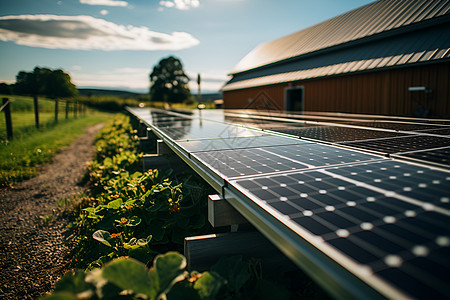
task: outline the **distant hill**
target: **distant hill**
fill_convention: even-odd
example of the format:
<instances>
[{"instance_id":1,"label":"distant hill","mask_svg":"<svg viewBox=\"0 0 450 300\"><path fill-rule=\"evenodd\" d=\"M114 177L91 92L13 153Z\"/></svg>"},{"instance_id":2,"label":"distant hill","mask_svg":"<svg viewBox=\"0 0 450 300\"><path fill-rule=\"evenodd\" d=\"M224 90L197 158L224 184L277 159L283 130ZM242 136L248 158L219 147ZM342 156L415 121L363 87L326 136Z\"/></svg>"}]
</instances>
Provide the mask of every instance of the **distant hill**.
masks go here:
<instances>
[{"instance_id":1,"label":"distant hill","mask_svg":"<svg viewBox=\"0 0 450 300\"><path fill-rule=\"evenodd\" d=\"M201 102L210 102L218 99L222 99L222 94L220 93L209 93L211 94L204 93L206 94L202 94L202 97ZM197 101L197 94L193 94L193 95Z\"/></svg>"},{"instance_id":2,"label":"distant hill","mask_svg":"<svg viewBox=\"0 0 450 300\"><path fill-rule=\"evenodd\" d=\"M80 95L85 96L99 96L97 95L104 96L114 96L124 98L138 98L144 94L118 90L97 89L89 89L85 88L83 89L78 89Z\"/></svg>"},{"instance_id":3,"label":"distant hill","mask_svg":"<svg viewBox=\"0 0 450 300\"><path fill-rule=\"evenodd\" d=\"M117 90L100 89L86 88L79 88L78 91L81 96L114 96L122 98L129 98L136 99L148 94L143 93L139 93L127 91ZM222 93L206 93L202 94L202 98L201 102L210 102L218 99L222 99ZM195 98L197 101L197 94L192 94Z\"/></svg>"}]
</instances>

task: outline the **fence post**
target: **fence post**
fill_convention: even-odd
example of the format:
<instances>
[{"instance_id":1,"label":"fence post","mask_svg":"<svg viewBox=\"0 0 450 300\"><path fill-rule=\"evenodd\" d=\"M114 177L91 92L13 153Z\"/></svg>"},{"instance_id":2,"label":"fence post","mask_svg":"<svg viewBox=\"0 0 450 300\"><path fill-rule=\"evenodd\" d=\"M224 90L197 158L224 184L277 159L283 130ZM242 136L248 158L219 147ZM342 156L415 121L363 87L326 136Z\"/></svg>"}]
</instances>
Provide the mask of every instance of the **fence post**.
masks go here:
<instances>
[{"instance_id":1,"label":"fence post","mask_svg":"<svg viewBox=\"0 0 450 300\"><path fill-rule=\"evenodd\" d=\"M74 102L74 117L77 117L78 105L78 101Z\"/></svg>"},{"instance_id":2,"label":"fence post","mask_svg":"<svg viewBox=\"0 0 450 300\"><path fill-rule=\"evenodd\" d=\"M9 99L7 98L3 98L3 105L7 105L4 108L5 117L7 134L7 139L11 140L12 138L13 140L13 130L12 125L11 114L10 103L8 103Z\"/></svg>"},{"instance_id":3,"label":"fence post","mask_svg":"<svg viewBox=\"0 0 450 300\"><path fill-rule=\"evenodd\" d=\"M58 99L55 99L55 121L57 124L58 120Z\"/></svg>"},{"instance_id":4,"label":"fence post","mask_svg":"<svg viewBox=\"0 0 450 300\"><path fill-rule=\"evenodd\" d=\"M39 112L38 103L38 99L37 95L34 95L33 98L34 107L35 119L35 125L38 130L39 128Z\"/></svg>"},{"instance_id":5,"label":"fence post","mask_svg":"<svg viewBox=\"0 0 450 300\"><path fill-rule=\"evenodd\" d=\"M69 111L69 106L70 102L68 101L66 101L65 104L66 105L65 108L65 119L68 119Z\"/></svg>"}]
</instances>

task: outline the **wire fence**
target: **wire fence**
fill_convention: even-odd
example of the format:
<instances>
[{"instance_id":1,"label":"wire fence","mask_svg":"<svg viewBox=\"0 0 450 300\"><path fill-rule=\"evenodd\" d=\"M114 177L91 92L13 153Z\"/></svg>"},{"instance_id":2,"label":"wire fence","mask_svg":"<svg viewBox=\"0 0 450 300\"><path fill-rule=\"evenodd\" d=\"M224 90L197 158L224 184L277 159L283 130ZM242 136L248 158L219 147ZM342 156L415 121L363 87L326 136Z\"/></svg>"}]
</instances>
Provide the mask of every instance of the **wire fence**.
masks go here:
<instances>
[{"instance_id":1,"label":"wire fence","mask_svg":"<svg viewBox=\"0 0 450 300\"><path fill-rule=\"evenodd\" d=\"M15 133L23 133L33 128L39 129L71 118L75 118L87 114L87 109L86 105L73 101L54 99L53 100L16 96L2 97L2 101L0 104L0 139L4 139L13 140Z\"/></svg>"}]
</instances>

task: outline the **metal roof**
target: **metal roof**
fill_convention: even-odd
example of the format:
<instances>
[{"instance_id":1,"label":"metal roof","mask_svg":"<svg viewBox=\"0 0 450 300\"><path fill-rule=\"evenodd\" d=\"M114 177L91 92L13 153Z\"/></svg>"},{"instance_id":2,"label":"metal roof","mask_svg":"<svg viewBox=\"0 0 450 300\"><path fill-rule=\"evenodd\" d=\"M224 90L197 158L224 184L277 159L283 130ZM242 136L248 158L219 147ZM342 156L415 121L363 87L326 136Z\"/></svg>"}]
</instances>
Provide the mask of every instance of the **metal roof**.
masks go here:
<instances>
[{"instance_id":1,"label":"metal roof","mask_svg":"<svg viewBox=\"0 0 450 300\"><path fill-rule=\"evenodd\" d=\"M439 27L431 27L397 36L360 44L355 46L301 59L287 63L275 65L265 68L256 69L251 72L236 74L221 90L226 91L295 81L364 71L422 63L441 62L445 60L450 60L450 26L441 26Z\"/></svg>"},{"instance_id":2,"label":"metal roof","mask_svg":"<svg viewBox=\"0 0 450 300\"><path fill-rule=\"evenodd\" d=\"M232 75L291 59L297 58L343 46L350 46L355 42L360 42L372 38L381 38L386 34L396 34L400 28L402 32L415 29L416 25L437 22L441 16L450 16L450 0L380 0L336 17L316 25L281 38L258 46L241 60L231 72Z\"/></svg>"}]
</instances>

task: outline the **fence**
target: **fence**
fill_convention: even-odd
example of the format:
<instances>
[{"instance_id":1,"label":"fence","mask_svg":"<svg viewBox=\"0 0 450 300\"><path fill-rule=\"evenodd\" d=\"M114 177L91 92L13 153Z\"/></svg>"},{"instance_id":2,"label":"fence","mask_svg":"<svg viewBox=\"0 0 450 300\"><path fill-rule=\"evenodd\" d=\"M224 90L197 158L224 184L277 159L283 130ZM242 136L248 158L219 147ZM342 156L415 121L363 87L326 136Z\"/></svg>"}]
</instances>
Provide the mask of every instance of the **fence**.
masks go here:
<instances>
[{"instance_id":1,"label":"fence","mask_svg":"<svg viewBox=\"0 0 450 300\"><path fill-rule=\"evenodd\" d=\"M35 96L32 100L27 97L14 97L15 99L4 97L0 108L0 112L4 111L4 122L1 122L0 129L3 129L3 124L5 124L6 134L6 138L9 140L13 139L13 123L18 124L21 130L32 127L39 129L42 125L52 123L58 123L59 120L64 119L74 118L87 113L87 106L76 101L48 100L49 99L39 100Z\"/></svg>"}]
</instances>

